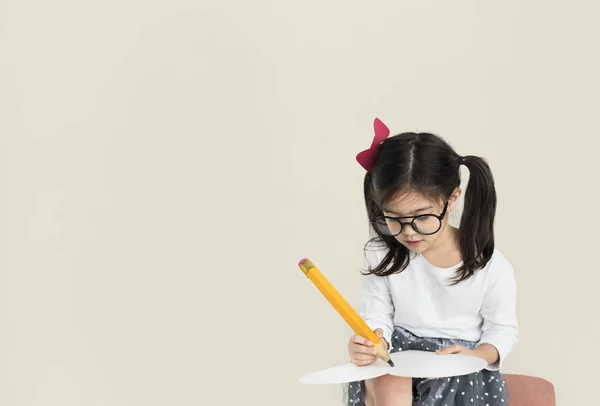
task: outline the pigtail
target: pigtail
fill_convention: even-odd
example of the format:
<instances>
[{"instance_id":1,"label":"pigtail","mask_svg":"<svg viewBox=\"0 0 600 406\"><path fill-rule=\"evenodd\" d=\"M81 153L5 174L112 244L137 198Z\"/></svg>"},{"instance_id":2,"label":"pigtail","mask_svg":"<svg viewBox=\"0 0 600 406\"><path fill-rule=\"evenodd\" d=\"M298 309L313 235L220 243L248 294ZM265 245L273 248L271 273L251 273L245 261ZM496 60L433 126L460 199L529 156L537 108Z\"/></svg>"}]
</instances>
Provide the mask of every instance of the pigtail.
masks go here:
<instances>
[{"instance_id":1,"label":"pigtail","mask_svg":"<svg viewBox=\"0 0 600 406\"><path fill-rule=\"evenodd\" d=\"M484 267L491 258L494 251L494 223L497 201L494 180L490 168L485 160L476 156L465 156L463 162L470 172L469 179L465 196L464 207L460 225L460 244L464 263L458 271L458 277L455 284L470 277L475 271Z\"/></svg>"}]
</instances>

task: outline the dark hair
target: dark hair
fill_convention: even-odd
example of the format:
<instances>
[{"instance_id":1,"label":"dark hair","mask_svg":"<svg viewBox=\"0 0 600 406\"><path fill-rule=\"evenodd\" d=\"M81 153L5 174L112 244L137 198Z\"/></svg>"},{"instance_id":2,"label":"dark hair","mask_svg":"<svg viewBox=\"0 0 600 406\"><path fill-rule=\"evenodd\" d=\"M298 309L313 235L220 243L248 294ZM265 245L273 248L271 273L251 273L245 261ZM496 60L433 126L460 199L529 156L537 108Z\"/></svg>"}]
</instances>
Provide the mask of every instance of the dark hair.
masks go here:
<instances>
[{"instance_id":1,"label":"dark hair","mask_svg":"<svg viewBox=\"0 0 600 406\"><path fill-rule=\"evenodd\" d=\"M383 214L382 208L401 193L418 193L432 200L441 200L445 202L460 184L460 165L464 164L469 170L469 179L465 195L464 208L460 225L460 247L464 263L458 269L453 285L469 278L476 270L484 267L490 259L494 251L494 233L493 228L497 202L494 182L489 166L483 158L475 156L460 157L450 145L440 137L429 133L403 133L388 138L381 143L374 160L372 170L367 172L364 179L364 194L367 212L370 220ZM383 276L401 272L409 265L409 250L392 236L383 235L373 227L371 229L378 235L369 242L379 239L390 249L382 261L373 269L365 273Z\"/></svg>"}]
</instances>

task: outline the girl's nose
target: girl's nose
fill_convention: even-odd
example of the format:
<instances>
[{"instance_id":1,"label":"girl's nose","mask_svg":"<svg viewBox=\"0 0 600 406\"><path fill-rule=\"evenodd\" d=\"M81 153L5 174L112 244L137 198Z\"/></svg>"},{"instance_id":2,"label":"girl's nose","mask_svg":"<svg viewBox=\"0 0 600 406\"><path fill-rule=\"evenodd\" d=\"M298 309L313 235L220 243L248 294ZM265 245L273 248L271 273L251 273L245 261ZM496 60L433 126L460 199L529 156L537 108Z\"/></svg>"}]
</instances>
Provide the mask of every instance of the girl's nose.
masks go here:
<instances>
[{"instance_id":1,"label":"girl's nose","mask_svg":"<svg viewBox=\"0 0 600 406\"><path fill-rule=\"evenodd\" d=\"M408 224L404 224L402 230L402 234L406 235L407 236L411 236L415 234L416 234L416 232L410 223L406 223Z\"/></svg>"}]
</instances>

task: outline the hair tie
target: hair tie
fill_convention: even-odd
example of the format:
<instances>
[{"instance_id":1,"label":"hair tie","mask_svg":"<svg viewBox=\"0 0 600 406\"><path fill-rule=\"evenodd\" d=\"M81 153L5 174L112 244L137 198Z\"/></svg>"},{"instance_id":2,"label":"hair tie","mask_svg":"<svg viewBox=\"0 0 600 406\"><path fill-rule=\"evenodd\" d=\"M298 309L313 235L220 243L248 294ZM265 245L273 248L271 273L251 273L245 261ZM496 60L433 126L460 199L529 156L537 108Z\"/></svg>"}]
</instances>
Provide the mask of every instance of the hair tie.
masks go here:
<instances>
[{"instance_id":1,"label":"hair tie","mask_svg":"<svg viewBox=\"0 0 600 406\"><path fill-rule=\"evenodd\" d=\"M368 172L372 170L375 157L380 144L389 136L390 132L388 128L380 119L376 118L374 121L374 132L375 134L371 145L369 149L362 151L356 155L356 159L359 164Z\"/></svg>"}]
</instances>

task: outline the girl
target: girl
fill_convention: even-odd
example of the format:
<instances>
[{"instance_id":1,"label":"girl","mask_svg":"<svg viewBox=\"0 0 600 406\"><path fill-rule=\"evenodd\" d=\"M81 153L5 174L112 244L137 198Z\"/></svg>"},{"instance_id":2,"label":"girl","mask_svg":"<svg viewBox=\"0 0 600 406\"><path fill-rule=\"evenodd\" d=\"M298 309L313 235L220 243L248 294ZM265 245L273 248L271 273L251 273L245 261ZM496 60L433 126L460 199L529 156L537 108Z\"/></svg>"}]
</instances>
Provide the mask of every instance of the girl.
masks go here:
<instances>
[{"instance_id":1,"label":"girl","mask_svg":"<svg viewBox=\"0 0 600 406\"><path fill-rule=\"evenodd\" d=\"M361 282L360 308L363 319L383 340L389 351L414 350L435 351L439 354L465 354L480 357L488 363L483 371L464 376L438 379L412 379L387 375L369 380L351 383L348 387L348 405L355 406L425 405L430 406L507 406L508 397L500 366L517 343L518 327L516 316L516 286L512 266L495 247L493 227L496 207L496 196L493 178L487 163L481 158L474 156L461 157L442 138L426 133L404 133L388 138L389 131L383 123L375 119L375 136L371 148L357 155L357 160L367 171L364 180L364 194L367 211L375 235L365 248L365 272ZM359 366L368 365L376 360L371 343L357 335L351 337L348 346L351 362ZM465 164L470 173L459 230L447 224L449 215L454 209L461 194L459 167Z\"/></svg>"}]
</instances>

